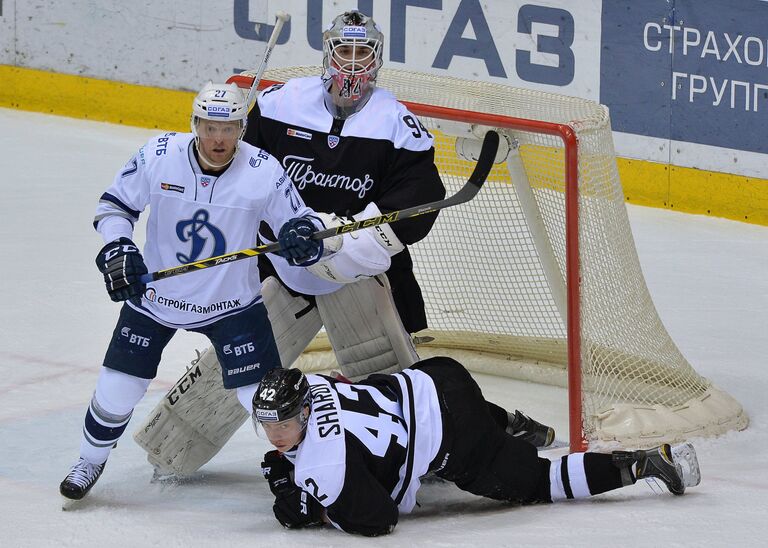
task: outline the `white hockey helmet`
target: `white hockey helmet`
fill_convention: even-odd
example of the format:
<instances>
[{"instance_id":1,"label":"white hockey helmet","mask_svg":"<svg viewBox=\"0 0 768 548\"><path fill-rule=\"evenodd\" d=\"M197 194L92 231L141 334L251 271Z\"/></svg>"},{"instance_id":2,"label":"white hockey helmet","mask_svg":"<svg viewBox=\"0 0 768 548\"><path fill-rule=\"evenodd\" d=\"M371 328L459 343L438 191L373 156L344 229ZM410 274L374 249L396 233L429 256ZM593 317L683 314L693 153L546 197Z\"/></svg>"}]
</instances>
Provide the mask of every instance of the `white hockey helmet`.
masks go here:
<instances>
[{"instance_id":1,"label":"white hockey helmet","mask_svg":"<svg viewBox=\"0 0 768 548\"><path fill-rule=\"evenodd\" d=\"M326 106L334 117L344 119L362 109L373 92L378 71L383 63L382 56L384 41L384 36L376 23L369 17L356 10L350 10L336 17L323 35L323 78L326 95Z\"/></svg>"},{"instance_id":2,"label":"white hockey helmet","mask_svg":"<svg viewBox=\"0 0 768 548\"><path fill-rule=\"evenodd\" d=\"M244 133L247 119L248 109L246 97L243 92L236 84L215 83L208 81L194 99L190 124L191 130L195 137L195 144L198 152L208 164L214 167L223 167L232 160L237 152L239 143ZM200 120L205 120L217 122L239 122L240 131L237 135L238 142L235 146L232 156L222 164L212 163L201 151L198 132L198 127Z\"/></svg>"}]
</instances>

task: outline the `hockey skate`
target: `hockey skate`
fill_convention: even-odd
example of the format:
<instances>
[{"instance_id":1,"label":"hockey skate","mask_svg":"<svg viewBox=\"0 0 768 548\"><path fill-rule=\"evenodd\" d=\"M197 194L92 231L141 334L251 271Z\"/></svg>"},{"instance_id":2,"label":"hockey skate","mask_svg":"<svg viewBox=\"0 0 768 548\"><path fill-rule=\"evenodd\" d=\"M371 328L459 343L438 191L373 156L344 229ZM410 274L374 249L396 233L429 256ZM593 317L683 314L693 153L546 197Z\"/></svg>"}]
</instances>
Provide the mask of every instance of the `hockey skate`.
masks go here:
<instances>
[{"instance_id":1,"label":"hockey skate","mask_svg":"<svg viewBox=\"0 0 768 548\"><path fill-rule=\"evenodd\" d=\"M70 472L60 484L60 493L68 499L75 500L80 500L87 494L99 478L104 469L106 462L99 464L92 464L81 457L73 466Z\"/></svg>"},{"instance_id":2,"label":"hockey skate","mask_svg":"<svg viewBox=\"0 0 768 548\"><path fill-rule=\"evenodd\" d=\"M655 448L630 452L624 451L613 451L614 462L621 468L628 468L632 463L636 463L635 476L637 480L644 479L650 484L656 480L661 480L674 495L683 495L687 487L694 487L700 483L700 471L695 451L691 444L687 443L673 447L665 443Z\"/></svg>"},{"instance_id":3,"label":"hockey skate","mask_svg":"<svg viewBox=\"0 0 768 548\"><path fill-rule=\"evenodd\" d=\"M684 443L683 444L672 446L671 449L674 462L681 466L683 477L683 482L686 487L694 487L700 484L701 476L699 465L695 449L691 443Z\"/></svg>"},{"instance_id":4,"label":"hockey skate","mask_svg":"<svg viewBox=\"0 0 768 548\"><path fill-rule=\"evenodd\" d=\"M664 444L655 448L643 451L636 451L635 456L637 460L636 473L637 480L654 478L659 479L664 482L668 489L675 495L680 495L684 494L686 485L683 480L683 473L681 465L675 462L669 444Z\"/></svg>"},{"instance_id":5,"label":"hockey skate","mask_svg":"<svg viewBox=\"0 0 768 548\"><path fill-rule=\"evenodd\" d=\"M539 449L545 448L551 445L555 439L555 432L553 428L538 422L525 415L517 409L513 415L509 413L509 424L506 430L508 433L530 443Z\"/></svg>"}]
</instances>

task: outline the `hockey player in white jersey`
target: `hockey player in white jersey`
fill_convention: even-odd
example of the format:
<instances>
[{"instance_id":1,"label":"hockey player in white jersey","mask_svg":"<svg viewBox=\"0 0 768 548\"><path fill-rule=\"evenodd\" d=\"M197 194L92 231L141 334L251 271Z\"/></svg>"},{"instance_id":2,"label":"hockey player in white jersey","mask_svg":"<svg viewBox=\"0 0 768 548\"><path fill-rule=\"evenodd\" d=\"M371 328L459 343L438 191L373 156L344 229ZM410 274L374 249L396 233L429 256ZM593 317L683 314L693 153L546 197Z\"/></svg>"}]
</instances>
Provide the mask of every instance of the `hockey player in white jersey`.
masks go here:
<instances>
[{"instance_id":1,"label":"hockey player in white jersey","mask_svg":"<svg viewBox=\"0 0 768 548\"><path fill-rule=\"evenodd\" d=\"M674 495L682 495L687 487L699 485L700 474L694 446L685 443L673 449L667 444L648 450L574 453L552 461L538 456L535 446L509 433L506 410L485 400L480 389L462 364L443 356L422 361L397 374L375 375L353 385L320 375L304 375L297 369L271 370L262 380L253 400L253 421L257 430L262 429L276 449L266 454L261 469L275 498L273 512L280 523L289 529L328 524L346 532L374 536L391 533L401 513L409 513L414 508L421 477L429 471L471 493L502 501L526 504L550 502L587 497L634 484L638 479L661 480Z\"/></svg>"},{"instance_id":2,"label":"hockey player in white jersey","mask_svg":"<svg viewBox=\"0 0 768 548\"><path fill-rule=\"evenodd\" d=\"M387 90L376 87L376 78L383 61L384 35L371 18L355 10L338 15L323 35L323 70L317 76L295 79L263 90L251 111L244 140L262 148L280 160L305 202L317 212L324 212L327 225L337 224L352 216L357 220L442 199L446 193L434 161L433 137L420 121ZM339 251L330 259L302 269L292 268L282 257L270 255L258 258L265 289L264 296L284 367L290 366L324 325L342 373L353 381L375 372L397 372L418 360L410 335L428 327L422 295L415 276L408 246L428 236L437 214L430 214L389 225L381 225L326 242L327 247ZM149 414L135 436L159 474L183 476L192 473L213 456L248 416L240 413L232 396L208 382L192 385L172 408L166 399ZM555 432L518 412L515 424L518 432L540 446L550 444ZM193 366L198 379L218 378L218 364L213 349L208 349ZM270 228L263 225L260 234L264 242L275 241ZM169 442L168 433L188 432L186 437L179 435ZM177 382L189 385L189 373ZM158 423L154 418L160 413L168 420ZM221 413L222 408L232 408L234 413Z\"/></svg>"},{"instance_id":3,"label":"hockey player in white jersey","mask_svg":"<svg viewBox=\"0 0 768 548\"><path fill-rule=\"evenodd\" d=\"M210 339L222 365L223 386L233 391L248 411L257 383L266 372L281 365L262 295L255 261L242 261L199 271L188 275L145 283L140 278L150 270L160 270L253 246L260 222L264 221L280 234L281 253L295 263L314 258L322 251L322 245L305 237L322 226L311 219L312 210L306 206L278 161L263 150L240 141L246 125L246 99L237 85L208 83L194 99L190 133L168 133L149 140L116 176L113 183L101 197L93 224L106 243L95 259L113 301L124 301L84 422L79 459L59 487L63 496L80 500L100 477L110 452L125 429L136 404L140 401L156 373L163 349L178 328L204 333ZM143 255L132 240L134 224L148 205L150 209Z\"/></svg>"}]
</instances>

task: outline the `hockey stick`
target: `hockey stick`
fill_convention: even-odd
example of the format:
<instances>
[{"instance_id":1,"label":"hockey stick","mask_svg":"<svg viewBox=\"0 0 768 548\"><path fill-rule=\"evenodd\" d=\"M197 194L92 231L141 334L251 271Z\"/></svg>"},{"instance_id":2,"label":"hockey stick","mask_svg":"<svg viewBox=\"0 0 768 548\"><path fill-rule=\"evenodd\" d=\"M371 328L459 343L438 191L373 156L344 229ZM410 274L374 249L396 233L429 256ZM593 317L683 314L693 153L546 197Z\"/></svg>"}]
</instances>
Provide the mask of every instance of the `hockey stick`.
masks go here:
<instances>
[{"instance_id":1,"label":"hockey stick","mask_svg":"<svg viewBox=\"0 0 768 548\"><path fill-rule=\"evenodd\" d=\"M275 25L272 32L264 53L259 67L255 75L247 96L247 111L251 110L257 89L267 65L284 23L290 20L290 15L283 11L277 11L275 15L276 19Z\"/></svg>"},{"instance_id":2,"label":"hockey stick","mask_svg":"<svg viewBox=\"0 0 768 548\"><path fill-rule=\"evenodd\" d=\"M475 197L484 183L493 165L499 142L499 135L494 131L489 131L485 136L479 157L474 169L468 180L460 190L448 198L418 206L390 212L374 217L319 231L312 234L311 239L322 240L333 236L403 220L430 213L470 201ZM205 259L143 275L140 280L143 284L198 270L216 266L280 250L280 243L274 243L263 245Z\"/></svg>"}]
</instances>

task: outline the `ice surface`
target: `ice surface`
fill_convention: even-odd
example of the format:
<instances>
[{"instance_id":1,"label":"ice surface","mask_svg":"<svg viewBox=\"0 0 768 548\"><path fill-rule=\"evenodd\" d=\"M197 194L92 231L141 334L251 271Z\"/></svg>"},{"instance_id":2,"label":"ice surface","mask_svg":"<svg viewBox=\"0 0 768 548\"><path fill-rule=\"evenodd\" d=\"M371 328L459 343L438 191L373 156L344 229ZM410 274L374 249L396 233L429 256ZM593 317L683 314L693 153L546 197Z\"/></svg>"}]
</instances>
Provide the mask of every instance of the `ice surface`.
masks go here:
<instances>
[{"instance_id":1,"label":"ice surface","mask_svg":"<svg viewBox=\"0 0 768 548\"><path fill-rule=\"evenodd\" d=\"M646 279L666 327L694 367L741 402L752 419L748 430L714 439L696 440L703 481L683 497L653 493L645 483L584 501L514 508L468 495L448 484L430 483L420 490L420 505L411 516L403 516L393 535L372 540L344 535L334 530L286 531L272 518L270 492L258 469L267 444L246 427L190 482L179 485L149 484L153 472L128 432L110 458L106 471L92 493L76 508L64 513L58 485L77 455L82 421L119 308L108 299L92 259L102 244L91 224L96 201L116 172L155 131L0 109L0 185L0 255L3 259L0 289L0 547L103 546L114 548L145 546L343 546L359 544L382 546L537 546L644 547L649 546L767 546L768 476L765 472L768 449L768 359L768 228L717 219L630 206L630 217ZM566 438L565 396L562 390L495 378L479 378L488 398L510 408L519 408L552 425ZM179 333L165 351L159 375L134 415L143 419L194 356L193 349L207 346L201 335Z\"/></svg>"}]
</instances>

